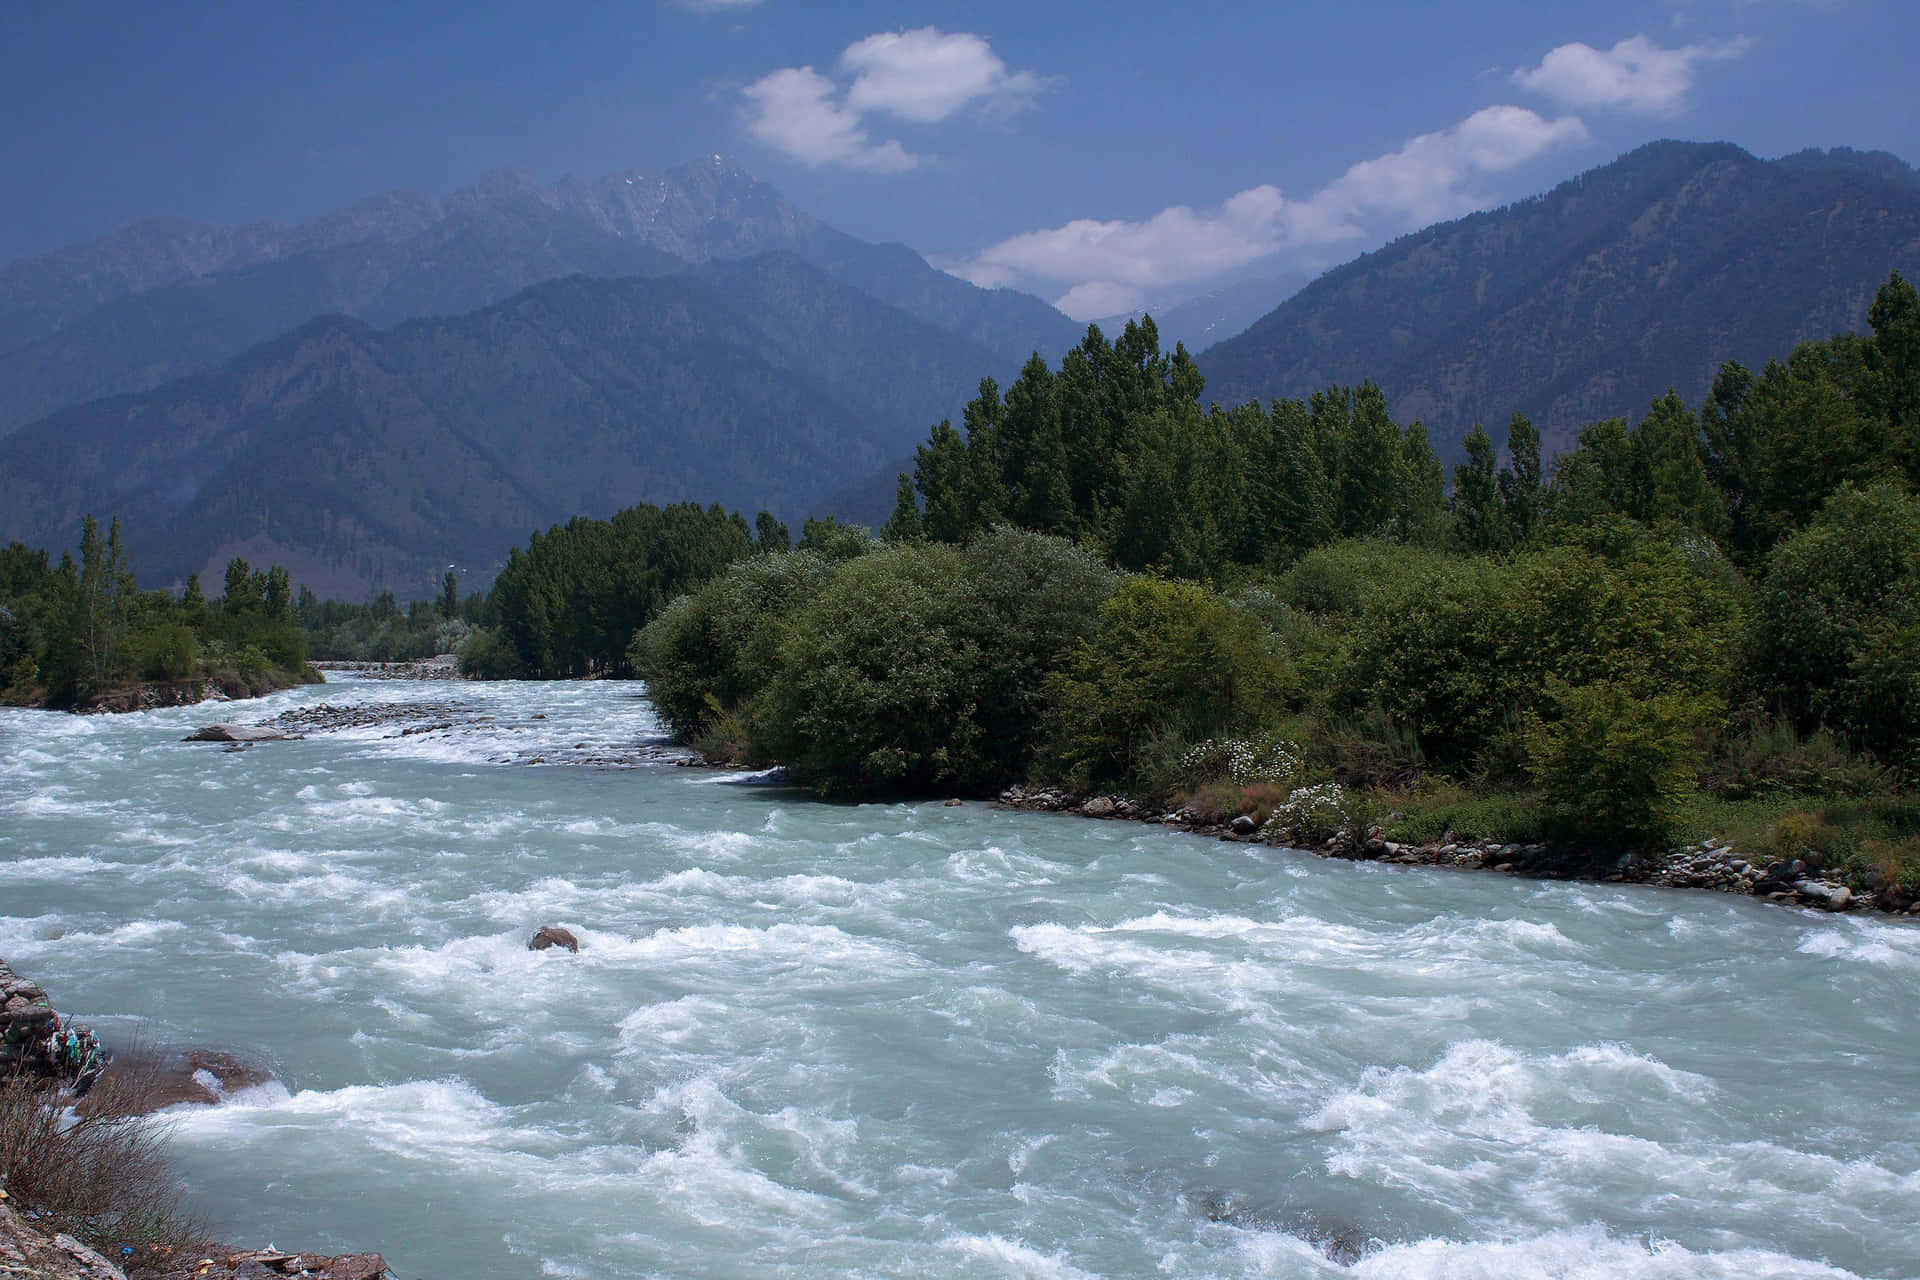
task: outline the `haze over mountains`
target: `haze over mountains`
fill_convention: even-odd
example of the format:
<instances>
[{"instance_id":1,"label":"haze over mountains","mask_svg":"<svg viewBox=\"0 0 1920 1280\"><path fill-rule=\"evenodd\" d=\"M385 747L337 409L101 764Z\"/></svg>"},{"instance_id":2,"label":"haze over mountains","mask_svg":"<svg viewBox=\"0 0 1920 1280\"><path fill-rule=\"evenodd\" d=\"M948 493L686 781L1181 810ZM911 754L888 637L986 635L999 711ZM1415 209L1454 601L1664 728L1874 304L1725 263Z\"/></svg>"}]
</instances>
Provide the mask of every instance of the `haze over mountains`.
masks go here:
<instances>
[{"instance_id":1,"label":"haze over mountains","mask_svg":"<svg viewBox=\"0 0 1920 1280\"><path fill-rule=\"evenodd\" d=\"M499 174L442 200L394 193L298 226L215 227L159 218L0 271L0 538L68 547L84 513L122 516L135 563L156 583L217 570L231 554L284 563L316 591L357 597L379 587L424 595L451 561L484 576L535 527L645 501L697 500L792 517L830 510L877 519L891 502L893 469L987 374L1006 381L1031 351L1057 358L1084 330L1031 295L979 288L934 269L908 248L866 244L818 222L716 157L669 172L542 185ZM1891 156L1837 150L1762 161L1728 144L1663 143L1645 147L1537 198L1420 231L1325 275L1199 359L1210 399L1229 404L1375 379L1404 421L1422 417L1445 458L1477 419L1499 431L1514 410L1530 413L1553 447L1599 416L1636 415L1671 384L1696 402L1722 360L1783 357L1796 341L1862 325L1867 300L1892 267L1920 277L1920 175ZM1199 344L1245 321L1253 299L1286 293L1287 280L1247 280L1169 314L1166 335Z\"/></svg>"}]
</instances>

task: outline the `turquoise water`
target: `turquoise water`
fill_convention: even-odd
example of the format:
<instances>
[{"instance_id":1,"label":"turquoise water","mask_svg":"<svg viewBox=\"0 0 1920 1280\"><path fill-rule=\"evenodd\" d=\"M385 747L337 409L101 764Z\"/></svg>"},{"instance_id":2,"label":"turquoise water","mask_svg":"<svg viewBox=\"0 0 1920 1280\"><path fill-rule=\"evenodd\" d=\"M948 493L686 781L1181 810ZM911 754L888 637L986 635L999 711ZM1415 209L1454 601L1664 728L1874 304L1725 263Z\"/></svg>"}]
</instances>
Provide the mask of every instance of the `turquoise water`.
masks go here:
<instances>
[{"instance_id":1,"label":"turquoise water","mask_svg":"<svg viewBox=\"0 0 1920 1280\"><path fill-rule=\"evenodd\" d=\"M402 1277L1920 1276L1920 928L1878 918L1816 916L1713 895L1344 863L1131 825L931 804L828 806L755 777L677 768L650 757L659 730L637 686L345 684L250 702L99 719L0 711L0 954L106 1033L226 1048L269 1065L277 1079L214 1108L175 1111L179 1168L224 1238L283 1247L384 1249ZM233 752L178 741L191 726L311 703L457 703L454 728L404 737L394 723ZM527 952L527 936L549 922L579 934L581 954ZM1366 1247L1356 1266L1335 1263L1336 1240Z\"/></svg>"}]
</instances>

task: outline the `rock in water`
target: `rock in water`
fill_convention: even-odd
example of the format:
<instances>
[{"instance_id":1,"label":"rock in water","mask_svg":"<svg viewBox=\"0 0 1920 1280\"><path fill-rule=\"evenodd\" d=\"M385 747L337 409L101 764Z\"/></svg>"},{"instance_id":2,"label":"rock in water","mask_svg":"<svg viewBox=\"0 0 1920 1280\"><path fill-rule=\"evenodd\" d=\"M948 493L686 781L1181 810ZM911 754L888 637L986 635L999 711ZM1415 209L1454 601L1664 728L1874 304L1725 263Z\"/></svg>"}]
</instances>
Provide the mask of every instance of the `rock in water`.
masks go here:
<instances>
[{"instance_id":1,"label":"rock in water","mask_svg":"<svg viewBox=\"0 0 1920 1280\"><path fill-rule=\"evenodd\" d=\"M555 947L562 947L572 953L578 953L579 943L575 935L565 928L550 926L544 926L533 936L528 945L529 950L543 950Z\"/></svg>"},{"instance_id":2,"label":"rock in water","mask_svg":"<svg viewBox=\"0 0 1920 1280\"><path fill-rule=\"evenodd\" d=\"M252 726L224 723L215 723L195 729L183 740L191 742L247 743L251 742L289 740L298 736L267 726Z\"/></svg>"},{"instance_id":3,"label":"rock in water","mask_svg":"<svg viewBox=\"0 0 1920 1280\"><path fill-rule=\"evenodd\" d=\"M1234 834L1242 836L1251 836L1257 833L1259 825L1251 816L1243 814L1235 817L1230 824L1230 829Z\"/></svg>"},{"instance_id":4,"label":"rock in water","mask_svg":"<svg viewBox=\"0 0 1920 1280\"><path fill-rule=\"evenodd\" d=\"M1104 818L1113 816L1116 811L1116 806L1113 800L1107 797L1101 796L1088 801L1082 807L1082 813L1089 817Z\"/></svg>"}]
</instances>

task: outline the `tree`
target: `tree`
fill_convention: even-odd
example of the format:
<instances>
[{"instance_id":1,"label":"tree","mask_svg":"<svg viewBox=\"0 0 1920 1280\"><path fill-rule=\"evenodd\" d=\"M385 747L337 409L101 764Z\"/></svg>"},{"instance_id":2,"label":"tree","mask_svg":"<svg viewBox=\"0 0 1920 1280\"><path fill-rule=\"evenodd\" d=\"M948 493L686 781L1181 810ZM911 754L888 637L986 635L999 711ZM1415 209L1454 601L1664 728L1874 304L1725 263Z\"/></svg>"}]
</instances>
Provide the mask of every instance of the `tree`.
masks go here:
<instances>
[{"instance_id":1,"label":"tree","mask_svg":"<svg viewBox=\"0 0 1920 1280\"><path fill-rule=\"evenodd\" d=\"M1480 425L1476 422L1463 442L1467 461L1455 465L1453 477L1453 509L1456 533L1462 545L1471 550L1481 552L1496 550L1506 543L1506 522L1499 507L1495 458L1492 442Z\"/></svg>"},{"instance_id":2,"label":"tree","mask_svg":"<svg viewBox=\"0 0 1920 1280\"><path fill-rule=\"evenodd\" d=\"M1515 413L1510 420L1507 444L1510 465L1497 477L1500 502L1506 520L1508 545L1523 546L1532 542L1540 530L1544 493L1543 489L1539 432L1523 414Z\"/></svg>"},{"instance_id":3,"label":"tree","mask_svg":"<svg viewBox=\"0 0 1920 1280\"><path fill-rule=\"evenodd\" d=\"M1805 529L1786 538L1773 551L1755 601L1754 656L1760 687L1782 700L1787 711L1805 727L1825 725L1895 759L1912 755L1920 738L1920 564L1920 499L1885 482L1863 490L1843 486Z\"/></svg>"},{"instance_id":4,"label":"tree","mask_svg":"<svg viewBox=\"0 0 1920 1280\"><path fill-rule=\"evenodd\" d=\"M1423 423L1416 420L1405 429L1399 471L1399 486L1394 500L1396 511L1392 527L1403 542L1422 546L1437 546L1447 537L1448 515L1444 475Z\"/></svg>"},{"instance_id":5,"label":"tree","mask_svg":"<svg viewBox=\"0 0 1920 1280\"><path fill-rule=\"evenodd\" d=\"M885 541L896 542L916 541L924 537L924 529L912 479L905 472L898 475L895 508L883 526L881 536Z\"/></svg>"},{"instance_id":6,"label":"tree","mask_svg":"<svg viewBox=\"0 0 1920 1280\"><path fill-rule=\"evenodd\" d=\"M443 576L438 606L441 617L450 620L459 615L459 595L457 574L452 568L448 568Z\"/></svg>"},{"instance_id":7,"label":"tree","mask_svg":"<svg viewBox=\"0 0 1920 1280\"><path fill-rule=\"evenodd\" d=\"M769 512L763 509L757 515L755 521L756 545L761 552L784 552L790 548L790 534L787 526L778 520Z\"/></svg>"},{"instance_id":8,"label":"tree","mask_svg":"<svg viewBox=\"0 0 1920 1280\"><path fill-rule=\"evenodd\" d=\"M1341 529L1350 536L1364 536L1387 528L1395 515L1394 501L1401 488L1400 475L1404 441L1388 410L1385 396L1378 386L1368 380L1352 393L1352 415L1348 424L1345 457L1340 479Z\"/></svg>"},{"instance_id":9,"label":"tree","mask_svg":"<svg viewBox=\"0 0 1920 1280\"><path fill-rule=\"evenodd\" d=\"M1863 352L1869 381L1866 389L1869 408L1886 422L1899 459L1911 482L1920 485L1920 294L1895 270L1879 289L1868 313L1874 337Z\"/></svg>"},{"instance_id":10,"label":"tree","mask_svg":"<svg viewBox=\"0 0 1920 1280\"><path fill-rule=\"evenodd\" d=\"M78 632L88 690L100 688L119 678L126 638L128 602L135 590L116 516L105 539L101 537L97 522L90 514L83 519L81 546L82 555L78 597Z\"/></svg>"}]
</instances>

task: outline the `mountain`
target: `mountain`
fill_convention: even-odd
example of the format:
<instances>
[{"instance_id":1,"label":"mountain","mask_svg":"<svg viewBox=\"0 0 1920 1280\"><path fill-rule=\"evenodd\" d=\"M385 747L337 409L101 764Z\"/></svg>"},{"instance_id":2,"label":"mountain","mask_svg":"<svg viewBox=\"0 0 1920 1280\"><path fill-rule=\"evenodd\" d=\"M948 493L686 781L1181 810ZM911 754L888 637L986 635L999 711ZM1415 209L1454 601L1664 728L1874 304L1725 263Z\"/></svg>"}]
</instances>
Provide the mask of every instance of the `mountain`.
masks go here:
<instances>
[{"instance_id":1,"label":"mountain","mask_svg":"<svg viewBox=\"0 0 1920 1280\"><path fill-rule=\"evenodd\" d=\"M84 400L151 388L188 373L204 370L321 315L343 314L382 328L412 318L465 313L499 301L533 284L577 274L606 278L669 275L701 263L789 249L838 280L958 338L980 345L1011 369L1036 348L1053 357L1079 339L1079 327L1035 297L1010 290L983 290L933 268L904 246L868 244L825 226L740 169L714 157L664 173L628 172L587 183L566 179L543 188L519 173L498 173L443 199L391 192L303 224L218 227L175 219L149 219L97 241L22 260L0 270L0 433Z\"/></svg>"},{"instance_id":2,"label":"mountain","mask_svg":"<svg viewBox=\"0 0 1920 1280\"><path fill-rule=\"evenodd\" d=\"M357 597L383 585L403 595L427 595L449 561L488 571L533 529L582 513L603 515L636 502L700 501L797 517L846 484L911 449L932 422L954 413L1000 356L839 283L791 252L712 262L667 277L602 280L579 276L537 285L493 306L459 317L410 321L385 332L348 316L318 319L215 368L146 391L69 408L0 440L0 540L68 546L84 512L122 517L132 560L149 581L174 581L193 571L214 582L229 556L287 564L297 579L321 593Z\"/></svg>"},{"instance_id":3,"label":"mountain","mask_svg":"<svg viewBox=\"0 0 1920 1280\"><path fill-rule=\"evenodd\" d=\"M1246 330L1198 357L1209 397L1224 404L1307 394L1334 383L1378 382L1401 420L1424 419L1440 451L1454 454L1473 421L1484 422L1498 441L1512 412L1527 412L1551 447L1565 447L1583 424L1613 415L1635 417L1670 386L1697 404L1723 360L1737 359L1756 367L1802 341L1860 327L1874 292L1892 269L1920 276L1920 173L1885 153L1808 151L1766 162L1730 144L1662 142L1646 146L1530 200L1425 229L1325 274Z\"/></svg>"}]
</instances>

